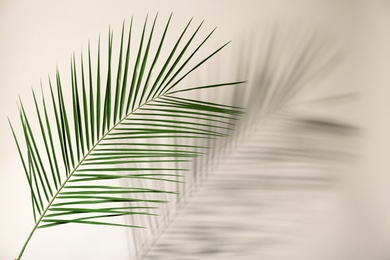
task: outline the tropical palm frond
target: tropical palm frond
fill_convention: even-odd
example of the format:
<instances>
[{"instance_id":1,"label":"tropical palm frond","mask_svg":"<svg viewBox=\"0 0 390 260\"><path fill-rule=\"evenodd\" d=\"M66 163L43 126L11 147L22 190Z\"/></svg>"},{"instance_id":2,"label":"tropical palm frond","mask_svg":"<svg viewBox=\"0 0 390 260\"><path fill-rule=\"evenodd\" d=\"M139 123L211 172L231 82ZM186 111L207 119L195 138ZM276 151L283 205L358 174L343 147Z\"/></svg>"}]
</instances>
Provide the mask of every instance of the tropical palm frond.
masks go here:
<instances>
[{"instance_id":1,"label":"tropical palm frond","mask_svg":"<svg viewBox=\"0 0 390 260\"><path fill-rule=\"evenodd\" d=\"M107 49L107 63L103 64L99 37L95 67L92 50L89 45L86 59L81 55L79 64L74 54L71 61L71 84L64 83L58 69L53 83L49 78L50 94L46 96L42 90L41 101L34 92L35 116L31 118L20 101L20 119L24 137L19 137L11 126L30 189L35 225L18 258L20 259L35 229L56 226L69 223L139 227L143 226L136 223L131 224L112 221L113 217L140 215L156 215L155 209L167 201L156 198L147 198L141 195L165 194L174 196L178 192L175 185L182 183L186 168L177 167L177 163L184 163L204 153L208 147L188 144L187 139L212 139L227 136L234 126L232 122L238 119L243 112L241 108L176 96L181 92L239 84L243 82L230 82L183 88L179 87L184 78L220 51L226 44L190 66L190 62L214 32L210 33L195 47L193 39L197 37L203 22L190 32L191 19L186 25L173 46L166 46L166 38L171 21L171 16L166 23L162 35L155 35L157 15L149 29L145 20L138 46L132 40L133 20L126 32L124 23L121 32L119 53L114 51L113 32L109 29ZM123 179L138 181L139 185L123 186L116 182ZM66 90L71 86L71 103L67 101ZM169 54L161 61L163 52ZM36 129L33 123L34 119L38 121ZM116 56L118 64L113 66Z\"/></svg>"}]
</instances>

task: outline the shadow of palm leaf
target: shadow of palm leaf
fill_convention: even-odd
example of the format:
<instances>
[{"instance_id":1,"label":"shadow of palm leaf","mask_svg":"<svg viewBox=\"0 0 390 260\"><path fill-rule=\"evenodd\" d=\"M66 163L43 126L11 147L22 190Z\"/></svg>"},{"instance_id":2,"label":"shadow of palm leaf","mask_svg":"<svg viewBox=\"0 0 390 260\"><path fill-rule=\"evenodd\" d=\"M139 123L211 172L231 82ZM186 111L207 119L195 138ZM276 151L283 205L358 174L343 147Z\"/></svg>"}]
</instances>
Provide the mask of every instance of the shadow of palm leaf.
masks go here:
<instances>
[{"instance_id":1,"label":"shadow of palm leaf","mask_svg":"<svg viewBox=\"0 0 390 260\"><path fill-rule=\"evenodd\" d=\"M152 223L149 230L130 230L131 252L135 252L134 259L261 259L292 259L299 245L305 244L307 237L303 232L317 228L316 221L329 209L325 206L312 215L313 204L324 205L334 197L332 192L342 172L353 159L355 139L359 130L355 126L308 112L311 104L325 107L339 103L346 103L355 93L327 94L305 100L305 94L320 76L328 75L340 59L340 55L321 39L319 34L308 33L297 36L296 31L284 31L279 28L272 31L266 41L252 38L244 42L235 62L237 77L249 79L246 87L233 89L222 98L231 100L231 105L246 107L247 113L238 125L234 137L208 145L213 145L212 152L194 161L191 174L186 175L184 184L176 189L180 194L175 205L165 208L162 213L166 218ZM205 145L200 140L195 145ZM214 123L218 126L223 126L218 122Z\"/></svg>"},{"instance_id":2,"label":"shadow of palm leaf","mask_svg":"<svg viewBox=\"0 0 390 260\"><path fill-rule=\"evenodd\" d=\"M316 214L327 213L326 203L333 198L333 192L346 161L352 159L352 145L346 136L356 135L356 129L346 125L316 118L314 121L303 116L287 114L289 115L278 115L269 120L268 124L257 128L239 144L209 172L210 176L198 191L146 258L147 259L256 259L263 257L270 259L291 259L291 251L300 243L304 243L305 236L301 233L306 229L316 228L315 220L320 217ZM283 257L279 258L281 254L288 254Z\"/></svg>"}]
</instances>

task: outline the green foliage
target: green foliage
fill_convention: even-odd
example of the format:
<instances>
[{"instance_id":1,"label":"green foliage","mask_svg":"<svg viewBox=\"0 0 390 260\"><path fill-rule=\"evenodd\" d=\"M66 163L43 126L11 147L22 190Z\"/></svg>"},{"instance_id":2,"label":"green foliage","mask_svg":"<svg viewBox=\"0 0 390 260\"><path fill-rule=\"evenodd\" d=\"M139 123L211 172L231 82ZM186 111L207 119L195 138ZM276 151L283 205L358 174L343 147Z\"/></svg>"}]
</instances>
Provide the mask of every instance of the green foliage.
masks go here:
<instances>
[{"instance_id":1,"label":"green foliage","mask_svg":"<svg viewBox=\"0 0 390 260\"><path fill-rule=\"evenodd\" d=\"M96 65L93 66L93 54L89 44L86 61L82 55L78 64L74 54L71 61L71 85L64 84L58 69L53 83L49 78L50 92L49 96L42 91L41 101L33 91L35 106L35 117L28 116L21 101L20 104L20 120L24 136L18 137L11 126L31 193L31 199L35 225L18 258L20 259L28 243L36 229L56 226L68 223L142 227L138 225L112 221L113 217L133 215L154 215L153 210L166 200L138 196L142 194L177 194L169 186L161 185L157 188L153 183L170 182L179 183L183 181L182 174L187 169L176 167L179 162L186 162L204 153L207 147L191 145L185 140L197 138L210 139L226 136L233 127L233 122L243 113L240 108L186 98L176 95L186 91L238 84L243 82L232 82L180 89L175 89L184 78L221 50L226 44L216 50L191 67L190 62L214 31L210 33L195 47L193 40L201 29L202 23L191 33L189 29L192 19L185 27L173 46L167 46L166 37L171 21L170 16L161 35L155 35L156 16L149 30L146 18L138 45L132 41L132 20L127 30L122 26L119 51L114 51L113 40L113 32L109 30L107 49L107 63L103 64L99 38L97 51ZM125 186L119 181L128 179L142 181L142 186ZM71 103L66 100L66 89L71 87ZM170 53L166 59L161 61L162 52ZM113 67L114 56L118 58L118 64ZM35 130L33 121L38 121ZM156 50L152 49L156 40ZM190 38L184 40L188 33Z\"/></svg>"}]
</instances>

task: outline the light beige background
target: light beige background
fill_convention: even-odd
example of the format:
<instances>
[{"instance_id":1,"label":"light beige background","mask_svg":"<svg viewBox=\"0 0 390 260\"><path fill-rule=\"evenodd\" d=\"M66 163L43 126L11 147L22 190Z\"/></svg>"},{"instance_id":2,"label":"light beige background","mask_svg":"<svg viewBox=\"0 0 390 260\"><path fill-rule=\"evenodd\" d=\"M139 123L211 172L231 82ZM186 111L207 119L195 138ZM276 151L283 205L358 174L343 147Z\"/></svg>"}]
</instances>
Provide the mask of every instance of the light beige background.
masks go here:
<instances>
[{"instance_id":1,"label":"light beige background","mask_svg":"<svg viewBox=\"0 0 390 260\"><path fill-rule=\"evenodd\" d=\"M129 20L133 14L135 21L141 23L147 13L153 15L157 12L165 19L173 10L174 20L179 26L193 16L198 21L205 19L207 28L219 27L214 41L219 43L234 39L230 47L234 52L235 44L248 29L262 25L294 21L306 24L318 24L327 29L348 53L349 58L338 73L326 83L330 88L343 87L362 92L358 106L334 112L344 120L361 123L365 132L361 153L362 163L356 166L345 186L346 199L350 202L351 222L356 227L351 234L351 241L344 250L357 252L356 256L363 260L370 259L387 260L390 256L390 180L389 176L390 137L390 91L390 2L369 0L298 0L284 1L280 0L226 1L218 0L182 1L94 1L0 0L0 84L1 88L0 103L0 160L1 164L0 179L0 259L12 259L16 257L33 224L27 185L7 121L7 116L15 122L18 117L16 102L19 94L24 100L31 100L31 87L39 88L40 79L46 79L48 73L52 75L57 64L62 68L68 68L69 57L73 50L79 50L89 39L96 39L99 33L105 33L110 24L115 31L119 31L123 19ZM65 227L40 230L35 234L24 255L24 259L64 259L93 259L97 260L129 258L126 233L123 229L69 225ZM27 110L33 105L27 102Z\"/></svg>"}]
</instances>

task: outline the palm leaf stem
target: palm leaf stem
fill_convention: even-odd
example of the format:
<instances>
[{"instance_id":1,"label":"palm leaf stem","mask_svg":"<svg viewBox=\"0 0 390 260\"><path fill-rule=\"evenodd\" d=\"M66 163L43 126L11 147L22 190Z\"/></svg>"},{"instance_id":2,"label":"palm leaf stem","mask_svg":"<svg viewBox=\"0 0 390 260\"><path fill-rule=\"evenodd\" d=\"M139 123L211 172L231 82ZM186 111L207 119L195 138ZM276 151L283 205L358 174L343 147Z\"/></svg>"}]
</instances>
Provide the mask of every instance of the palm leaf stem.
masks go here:
<instances>
[{"instance_id":1,"label":"palm leaf stem","mask_svg":"<svg viewBox=\"0 0 390 260\"><path fill-rule=\"evenodd\" d=\"M106 137L113 130L127 118L132 114L141 108L149 103L154 101L154 100L166 95L167 94L155 97L152 99L146 102L126 115L106 132L94 145L84 156L69 174L57 191L53 196L46 207L43 211L41 215L36 222L32 230L26 240L17 258L19 260L20 260L27 246L33 235L38 228L49 209L52 205L57 197L73 175L78 169L81 165L94 150Z\"/></svg>"}]
</instances>

